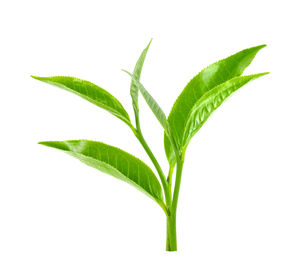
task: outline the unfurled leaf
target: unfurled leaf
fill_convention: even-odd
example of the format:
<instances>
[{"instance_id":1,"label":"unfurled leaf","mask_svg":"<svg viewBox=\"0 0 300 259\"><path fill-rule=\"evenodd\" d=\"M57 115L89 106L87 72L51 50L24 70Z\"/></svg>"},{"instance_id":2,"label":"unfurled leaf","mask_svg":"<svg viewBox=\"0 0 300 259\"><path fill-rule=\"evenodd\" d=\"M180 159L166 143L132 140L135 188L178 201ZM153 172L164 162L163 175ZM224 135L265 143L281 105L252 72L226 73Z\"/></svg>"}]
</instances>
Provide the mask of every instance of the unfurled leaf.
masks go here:
<instances>
[{"instance_id":1,"label":"unfurled leaf","mask_svg":"<svg viewBox=\"0 0 300 259\"><path fill-rule=\"evenodd\" d=\"M40 142L40 144L65 151L68 154L78 159L82 162L103 172L115 177L132 185L162 205L163 203L162 189L153 171L142 161L128 153L120 149L100 142L85 140L71 140L67 141L50 141Z\"/></svg>"},{"instance_id":2,"label":"unfurled leaf","mask_svg":"<svg viewBox=\"0 0 300 259\"><path fill-rule=\"evenodd\" d=\"M73 93L104 109L108 111L126 123L126 124L131 125L130 119L128 114L119 101L113 96L108 92L100 87L88 81L72 77L57 76L51 77L43 77L31 76L34 78L41 81L58 87Z\"/></svg>"},{"instance_id":3,"label":"unfurled leaf","mask_svg":"<svg viewBox=\"0 0 300 259\"><path fill-rule=\"evenodd\" d=\"M168 122L166 118L166 116L163 111L155 100L144 87L132 74L125 70L122 70L125 72L129 74L136 85L137 85L148 105L156 117L167 133L167 134L169 133L169 129Z\"/></svg>"},{"instance_id":4,"label":"unfurled leaf","mask_svg":"<svg viewBox=\"0 0 300 259\"><path fill-rule=\"evenodd\" d=\"M137 62L136 63L133 73L133 76L138 80L140 80L140 78L144 62L150 45L152 41L152 39L147 46L142 52ZM138 97L139 89L137 85L135 83L133 79L132 78L131 83L130 92L132 99L133 108L136 116L138 116L139 110L138 101Z\"/></svg>"},{"instance_id":5,"label":"unfurled leaf","mask_svg":"<svg viewBox=\"0 0 300 259\"><path fill-rule=\"evenodd\" d=\"M241 75L245 69L252 61L259 50L267 45L261 45L255 47L249 48L241 51L229 57L219 61L211 65L204 69L191 80L184 89L175 102L168 117L171 132L177 146L179 146L182 141L184 131L185 123L191 110L197 101L208 91L230 79ZM175 155L170 143L169 139L165 136L164 142L166 155L170 164L175 165Z\"/></svg>"},{"instance_id":6,"label":"unfurled leaf","mask_svg":"<svg viewBox=\"0 0 300 259\"><path fill-rule=\"evenodd\" d=\"M269 73L261 73L259 74L250 75L244 76L236 77L227 81L224 83L217 86L204 94L196 103L191 110L191 111L185 124L185 131L184 131L182 143L180 143L183 149L187 146L190 140L194 135L202 126L211 114L234 92L243 86L250 81L258 78Z\"/></svg>"}]
</instances>

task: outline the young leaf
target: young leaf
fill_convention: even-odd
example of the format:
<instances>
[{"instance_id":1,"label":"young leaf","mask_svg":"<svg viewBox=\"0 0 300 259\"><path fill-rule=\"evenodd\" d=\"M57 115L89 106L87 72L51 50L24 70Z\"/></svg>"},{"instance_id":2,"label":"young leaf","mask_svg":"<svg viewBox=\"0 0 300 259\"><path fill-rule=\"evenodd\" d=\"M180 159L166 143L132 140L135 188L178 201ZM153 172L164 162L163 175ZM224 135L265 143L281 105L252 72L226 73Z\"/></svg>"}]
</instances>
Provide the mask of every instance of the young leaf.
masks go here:
<instances>
[{"instance_id":1,"label":"young leaf","mask_svg":"<svg viewBox=\"0 0 300 259\"><path fill-rule=\"evenodd\" d=\"M128 153L120 149L100 142L85 140L71 140L67 141L50 141L40 142L40 144L54 148L59 149L76 158L87 165L97 169L103 172L115 177L132 185L159 203L160 206L163 206L163 200L162 189L160 184L152 170L142 161Z\"/></svg>"},{"instance_id":2,"label":"young leaf","mask_svg":"<svg viewBox=\"0 0 300 259\"><path fill-rule=\"evenodd\" d=\"M51 77L42 77L32 76L33 78L41 81L58 87L73 93L104 109L108 111L123 121L130 126L131 124L130 119L128 114L119 101L107 91L92 83L84 80L72 77L57 76Z\"/></svg>"},{"instance_id":3,"label":"young leaf","mask_svg":"<svg viewBox=\"0 0 300 259\"><path fill-rule=\"evenodd\" d=\"M140 80L140 78L144 62L150 45L152 41L152 39L147 46L142 52L137 62L136 63L133 73L133 76L138 80ZM139 109L138 104L138 97L139 89L137 85L135 83L133 79L131 81L130 92L132 99L133 108L135 113L135 116L138 116Z\"/></svg>"},{"instance_id":4,"label":"young leaf","mask_svg":"<svg viewBox=\"0 0 300 259\"><path fill-rule=\"evenodd\" d=\"M258 51L267 45L261 45L255 47L249 48L241 51L229 57L219 61L211 65L204 69L191 80L184 89L175 102L169 115L168 120L175 143L179 146L182 141L184 130L185 122L192 108L201 96L218 85L223 83L230 79L241 75L247 66L251 63ZM175 164L175 155L170 143L169 139L165 136L164 142L166 155L171 166Z\"/></svg>"},{"instance_id":5,"label":"young leaf","mask_svg":"<svg viewBox=\"0 0 300 259\"><path fill-rule=\"evenodd\" d=\"M188 118L185 124L185 128L181 145L185 149L188 144L190 140L195 134L202 126L208 118L231 94L240 88L247 83L269 73L261 73L259 74L250 75L244 76L236 77L227 81L224 83L217 86L211 90L205 93L195 104L192 108L190 114L189 112Z\"/></svg>"},{"instance_id":6,"label":"young leaf","mask_svg":"<svg viewBox=\"0 0 300 259\"><path fill-rule=\"evenodd\" d=\"M154 99L148 92L144 87L132 74L125 70L122 70L125 72L130 75L135 84L138 86L142 94L150 108L156 117L167 133L168 135L169 133L169 129L168 122L165 115L163 111L158 104Z\"/></svg>"}]
</instances>

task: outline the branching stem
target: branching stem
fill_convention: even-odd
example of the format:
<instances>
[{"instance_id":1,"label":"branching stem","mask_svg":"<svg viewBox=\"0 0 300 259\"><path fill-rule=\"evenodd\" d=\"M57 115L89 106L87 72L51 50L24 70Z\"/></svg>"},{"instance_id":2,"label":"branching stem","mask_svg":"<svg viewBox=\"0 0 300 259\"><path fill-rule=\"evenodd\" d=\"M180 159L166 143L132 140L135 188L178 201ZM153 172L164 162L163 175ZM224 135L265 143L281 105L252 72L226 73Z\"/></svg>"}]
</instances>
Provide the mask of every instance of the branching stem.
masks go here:
<instances>
[{"instance_id":1,"label":"branching stem","mask_svg":"<svg viewBox=\"0 0 300 259\"><path fill-rule=\"evenodd\" d=\"M173 197L172 196L172 178L174 166L170 166L167 180L158 162L147 143L143 136L140 126L139 117L138 111L135 110L135 114L136 128L132 126L130 127L151 160L159 176L164 191L165 199L166 204L161 205L167 217L167 228L166 251L177 251L177 245L176 222L176 216L180 185L184 160L184 155L178 150L174 140L172 137L170 138L171 144L176 155L176 176Z\"/></svg>"}]
</instances>

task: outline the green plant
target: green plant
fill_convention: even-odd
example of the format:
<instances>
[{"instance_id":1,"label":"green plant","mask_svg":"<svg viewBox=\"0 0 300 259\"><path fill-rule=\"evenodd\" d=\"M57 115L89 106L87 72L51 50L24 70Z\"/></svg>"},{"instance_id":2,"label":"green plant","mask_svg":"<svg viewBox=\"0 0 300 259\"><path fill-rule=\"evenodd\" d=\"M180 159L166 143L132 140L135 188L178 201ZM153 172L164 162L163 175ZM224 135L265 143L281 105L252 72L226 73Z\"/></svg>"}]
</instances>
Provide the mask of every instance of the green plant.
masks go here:
<instances>
[{"instance_id":1,"label":"green plant","mask_svg":"<svg viewBox=\"0 0 300 259\"><path fill-rule=\"evenodd\" d=\"M157 202L164 212L167 219L167 228L166 251L177 251L176 224L176 215L182 172L186 149L192 137L202 126L211 114L234 92L250 81L266 74L264 73L241 76L246 67L251 63L258 51L266 45L258 46L246 49L213 64L204 69L190 81L176 100L168 117L168 119L158 104L140 82L141 70L151 41L140 55L132 74L126 71L131 77L130 91L135 118L135 127L131 122L128 114L119 101L109 93L103 89L90 82L76 78L59 76L53 77L32 77L38 80L54 85L78 95L96 105L108 111L123 121L131 130L145 150L152 162L159 176L160 182L153 171L144 162L124 151L112 146L99 142L86 140L52 141L39 142L40 144L62 150L86 164L131 184ZM164 129L164 146L169 165L168 175L166 176L143 136L140 124L138 97L140 91L147 103ZM172 187L172 175L176 165L175 187Z\"/></svg>"}]
</instances>

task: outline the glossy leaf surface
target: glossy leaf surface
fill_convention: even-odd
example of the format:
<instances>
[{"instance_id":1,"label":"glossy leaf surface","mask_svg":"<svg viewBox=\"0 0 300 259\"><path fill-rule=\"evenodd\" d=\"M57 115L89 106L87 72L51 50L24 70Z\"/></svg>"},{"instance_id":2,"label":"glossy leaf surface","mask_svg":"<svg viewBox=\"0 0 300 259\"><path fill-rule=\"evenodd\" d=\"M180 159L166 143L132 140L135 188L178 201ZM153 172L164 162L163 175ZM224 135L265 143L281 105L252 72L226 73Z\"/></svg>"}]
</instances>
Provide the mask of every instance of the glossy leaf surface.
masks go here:
<instances>
[{"instance_id":1,"label":"glossy leaf surface","mask_svg":"<svg viewBox=\"0 0 300 259\"><path fill-rule=\"evenodd\" d=\"M236 77L221 84L209 91L204 94L196 103L193 107L191 111L185 124L185 129L181 145L184 149L187 145L192 137L202 126L209 117L229 96L234 92L252 80L256 79L268 73L261 73L259 74L250 75L244 76Z\"/></svg>"},{"instance_id":2,"label":"glossy leaf surface","mask_svg":"<svg viewBox=\"0 0 300 259\"><path fill-rule=\"evenodd\" d=\"M113 96L108 92L100 87L88 81L72 77L57 76L51 77L41 77L31 76L34 78L41 81L58 87L73 93L104 109L108 111L126 123L126 124L131 125L130 119L128 114L120 102Z\"/></svg>"},{"instance_id":3,"label":"glossy leaf surface","mask_svg":"<svg viewBox=\"0 0 300 259\"><path fill-rule=\"evenodd\" d=\"M147 46L142 52L137 62L136 63L133 73L133 76L138 80L140 80L140 78L144 62L150 45L152 41L152 39ZM139 109L138 102L138 97L139 89L137 85L135 83L133 79L131 80L130 93L132 98L132 102L135 114L138 116Z\"/></svg>"},{"instance_id":4,"label":"glossy leaf surface","mask_svg":"<svg viewBox=\"0 0 300 259\"><path fill-rule=\"evenodd\" d=\"M252 61L259 50L267 45L261 45L255 47L249 48L241 51L229 57L219 61L211 65L204 69L191 80L184 89L175 102L169 115L168 120L175 143L180 147L185 129L185 123L191 110L198 100L208 91L230 79L241 75L245 69ZM165 150L168 160L171 165L175 165L175 157L174 152L167 137L166 136L164 142L165 146Z\"/></svg>"},{"instance_id":5,"label":"glossy leaf surface","mask_svg":"<svg viewBox=\"0 0 300 259\"><path fill-rule=\"evenodd\" d=\"M71 140L69 141L50 141L40 142L40 144L61 150L78 159L85 164L117 178L132 185L156 201L161 205L163 204L162 188L161 188L160 184L152 170L142 161L128 153L120 149L100 142L85 140Z\"/></svg>"}]
</instances>

